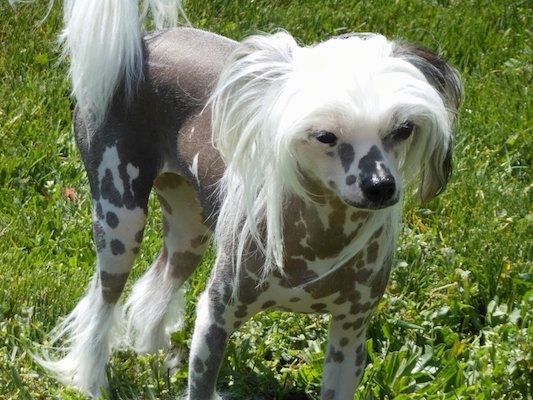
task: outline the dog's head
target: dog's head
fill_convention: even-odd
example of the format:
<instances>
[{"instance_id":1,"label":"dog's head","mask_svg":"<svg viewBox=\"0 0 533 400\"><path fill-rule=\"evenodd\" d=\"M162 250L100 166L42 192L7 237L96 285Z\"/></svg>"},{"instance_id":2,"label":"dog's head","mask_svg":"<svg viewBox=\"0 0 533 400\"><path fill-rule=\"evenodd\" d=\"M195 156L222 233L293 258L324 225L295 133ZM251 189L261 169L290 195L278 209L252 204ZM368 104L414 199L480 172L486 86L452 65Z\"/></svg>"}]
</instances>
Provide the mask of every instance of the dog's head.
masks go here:
<instances>
[{"instance_id":1,"label":"dog's head","mask_svg":"<svg viewBox=\"0 0 533 400\"><path fill-rule=\"evenodd\" d=\"M311 47L300 47L286 32L272 35L253 36L237 46L220 77L211 101L213 109L213 140L227 166L222 183L224 198L217 228L220 232L231 231L238 235L241 248L250 237L261 247L268 263L280 265L283 252L282 235L284 201L290 193L312 202L333 194L349 206L366 210L377 210L398 205L407 185L418 177L418 195L425 202L444 190L451 171L452 127L462 96L462 88L457 72L436 55L423 48L392 42L379 35L359 35L333 39Z\"/></svg>"},{"instance_id":2,"label":"dog's head","mask_svg":"<svg viewBox=\"0 0 533 400\"><path fill-rule=\"evenodd\" d=\"M438 56L422 47L392 42L379 35L363 35L332 39L311 47L300 47L286 32L268 36L255 36L240 44L223 74L215 95L214 140L230 169L254 187L251 194L255 200L261 190L258 185L274 185L265 190L269 197L289 191L302 196L316 195L317 181L325 193L332 191L347 204L362 209L378 209L397 204L407 183L419 176L418 193L422 200L429 200L442 191L451 173L452 125L462 97L462 88L457 72Z\"/></svg>"}]
</instances>

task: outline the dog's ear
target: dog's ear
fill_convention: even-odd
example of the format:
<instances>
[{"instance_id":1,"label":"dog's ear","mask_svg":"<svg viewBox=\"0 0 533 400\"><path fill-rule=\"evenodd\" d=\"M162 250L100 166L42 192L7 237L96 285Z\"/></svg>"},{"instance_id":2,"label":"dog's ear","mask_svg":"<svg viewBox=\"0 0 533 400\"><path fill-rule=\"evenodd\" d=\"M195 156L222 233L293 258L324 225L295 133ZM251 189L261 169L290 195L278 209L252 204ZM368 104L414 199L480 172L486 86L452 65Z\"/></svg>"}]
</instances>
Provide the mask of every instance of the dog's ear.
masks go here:
<instances>
[{"instance_id":1,"label":"dog's ear","mask_svg":"<svg viewBox=\"0 0 533 400\"><path fill-rule=\"evenodd\" d=\"M427 202L443 192L446 187L452 172L453 166L452 162L453 144L453 137L450 136L449 141L432 150L434 151L429 155L421 172L420 183L418 189L418 195L422 202Z\"/></svg>"},{"instance_id":2,"label":"dog's ear","mask_svg":"<svg viewBox=\"0 0 533 400\"><path fill-rule=\"evenodd\" d=\"M441 56L422 46L418 45L403 43L396 43L393 51L395 56L406 60L422 72L427 80L439 93L446 107L453 118L457 112L463 100L463 89L460 77L458 71L450 66Z\"/></svg>"},{"instance_id":3,"label":"dog's ear","mask_svg":"<svg viewBox=\"0 0 533 400\"><path fill-rule=\"evenodd\" d=\"M425 165L422 166L421 177L418 193L422 201L427 202L442 192L446 186L452 171L452 158L453 136L452 131L458 110L463 100L463 88L458 71L453 68L441 57L435 53L421 46L403 43L397 43L394 49L394 55L405 60L422 72L428 82L439 94L447 111L449 124L446 128L450 132L442 132L439 127L438 137L435 145L426 156Z\"/></svg>"}]
</instances>

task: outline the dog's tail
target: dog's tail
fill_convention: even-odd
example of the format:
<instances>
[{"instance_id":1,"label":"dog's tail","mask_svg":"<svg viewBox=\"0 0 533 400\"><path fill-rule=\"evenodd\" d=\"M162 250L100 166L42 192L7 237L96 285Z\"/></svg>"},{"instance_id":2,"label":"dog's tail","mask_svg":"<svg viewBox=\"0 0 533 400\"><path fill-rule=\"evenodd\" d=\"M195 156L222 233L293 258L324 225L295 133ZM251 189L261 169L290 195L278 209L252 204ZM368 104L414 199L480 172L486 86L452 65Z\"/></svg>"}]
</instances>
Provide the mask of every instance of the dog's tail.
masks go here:
<instances>
[{"instance_id":1,"label":"dog's tail","mask_svg":"<svg viewBox=\"0 0 533 400\"><path fill-rule=\"evenodd\" d=\"M84 117L91 116L92 123L98 125L104 120L110 99L115 93L119 84L127 99L134 91L142 78L143 66L141 23L150 12L156 28L176 25L179 12L185 16L181 7L181 0L142 0L139 5L139 0L64 0L64 29L60 37L64 57L70 61L70 72L73 94L77 101L79 109Z\"/></svg>"}]
</instances>

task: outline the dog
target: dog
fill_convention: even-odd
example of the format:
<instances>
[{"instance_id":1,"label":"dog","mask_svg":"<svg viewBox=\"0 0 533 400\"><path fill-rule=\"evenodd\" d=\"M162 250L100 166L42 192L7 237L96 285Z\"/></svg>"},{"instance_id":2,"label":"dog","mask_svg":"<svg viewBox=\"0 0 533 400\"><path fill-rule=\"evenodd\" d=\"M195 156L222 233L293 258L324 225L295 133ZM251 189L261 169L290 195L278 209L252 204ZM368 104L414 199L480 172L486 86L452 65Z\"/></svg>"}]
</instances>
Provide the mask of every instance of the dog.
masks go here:
<instances>
[{"instance_id":1,"label":"dog","mask_svg":"<svg viewBox=\"0 0 533 400\"><path fill-rule=\"evenodd\" d=\"M391 41L376 33L339 36L311 46L301 46L286 32L253 35L240 42L194 28L174 28L141 35L136 1L106 2L71 0L65 2L66 27L62 39L71 63L71 77L78 104L74 118L74 132L88 176L93 204L93 221L97 266L91 285L72 313L52 331L52 342L62 342L60 355L43 354L39 362L62 382L96 398L106 386L105 367L112 351L123 342L119 334L125 325L133 346L139 353L154 352L169 345L169 334L180 327L183 285L200 262L212 235L216 244L216 261L206 289L199 299L189 361L187 399L215 399L217 376L230 335L254 314L269 309L332 314L321 391L322 400L351 400L364 370L366 358L365 338L367 325L386 288L401 220L403 196L413 187L421 201L428 201L444 190L452 169L453 128L464 92L458 72L436 54L420 46ZM163 248L150 269L135 283L122 311L120 298L141 244L148 213L148 197L155 190L162 212ZM175 0L147 2L164 16Z\"/></svg>"}]
</instances>

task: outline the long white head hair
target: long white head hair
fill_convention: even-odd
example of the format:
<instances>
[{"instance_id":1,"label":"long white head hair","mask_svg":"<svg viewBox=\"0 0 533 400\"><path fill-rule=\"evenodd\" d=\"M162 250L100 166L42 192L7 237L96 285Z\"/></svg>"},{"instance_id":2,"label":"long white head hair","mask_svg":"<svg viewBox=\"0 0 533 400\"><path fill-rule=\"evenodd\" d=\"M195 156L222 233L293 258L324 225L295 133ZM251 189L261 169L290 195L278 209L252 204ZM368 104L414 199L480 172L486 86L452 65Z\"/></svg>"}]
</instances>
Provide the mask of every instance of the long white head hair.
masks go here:
<instances>
[{"instance_id":1,"label":"long white head hair","mask_svg":"<svg viewBox=\"0 0 533 400\"><path fill-rule=\"evenodd\" d=\"M220 192L223 199L217 224L216 232L217 240L231 246L218 246L222 251L232 251L228 255L238 270L246 248L255 246L265 257L263 273L267 274L271 266L283 264L283 210L284 194L290 191L305 196L298 184L297 170L288 150L292 138L279 133L277 117L283 114L283 101L287 99L286 87L293 73L293 54L299 47L289 34L280 33L273 36L253 36L244 41L233 54L221 78L212 98L213 114L213 140L226 164L226 170L221 183Z\"/></svg>"},{"instance_id":2,"label":"long white head hair","mask_svg":"<svg viewBox=\"0 0 533 400\"><path fill-rule=\"evenodd\" d=\"M457 73L447 66L427 61L421 52L415 54L405 45L401 47L379 35L365 35L344 39L338 38L310 47L300 47L289 34L281 32L271 35L257 35L244 40L230 57L211 98L213 140L227 167L220 188L222 202L216 230L216 236L225 257L233 262L238 272L244 257L254 256L249 250L258 251L264 259L262 267L262 279L275 269L283 274L284 248L283 242L284 206L289 196L296 196L309 203L313 202L313 193L308 193L303 179L307 171L302 171L295 149L299 136L314 124L313 118L327 118L327 114L350 113L351 100L344 92L355 91L363 97L364 79L371 79L373 60L387 60L379 64L382 71L395 72L399 78L409 75L405 89L398 89L394 99L383 99L399 105L396 118L416 115L419 131L418 138L412 139L400 165L402 178L409 180L415 175L422 175L419 193L421 198L427 200L438 193L446 183L450 169L451 125L462 95L460 82ZM403 95L413 99L402 100Z\"/></svg>"}]
</instances>

